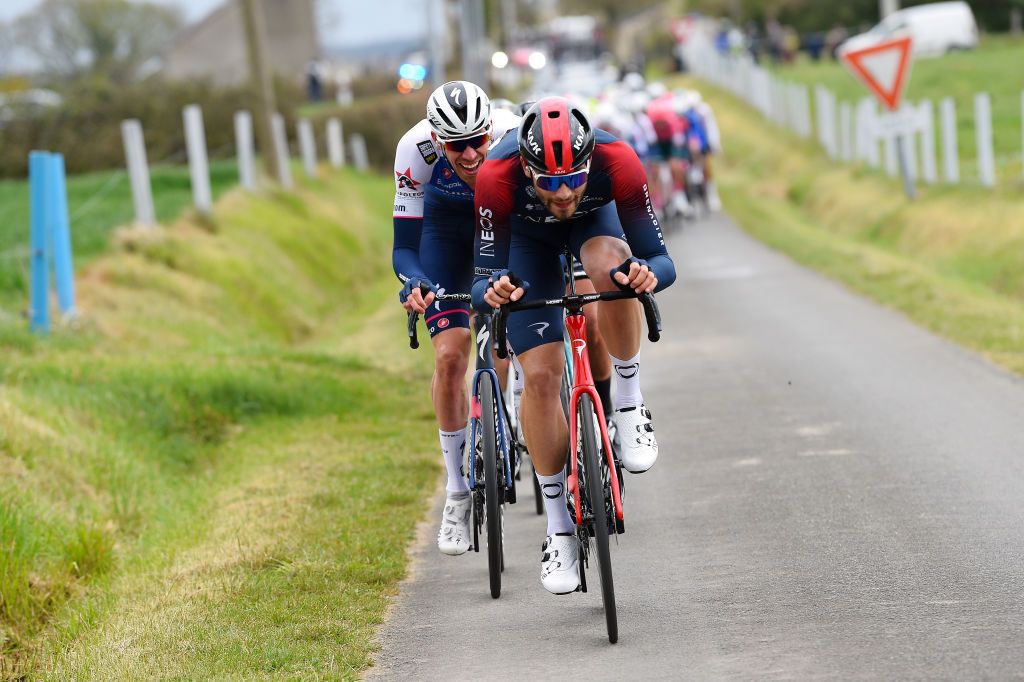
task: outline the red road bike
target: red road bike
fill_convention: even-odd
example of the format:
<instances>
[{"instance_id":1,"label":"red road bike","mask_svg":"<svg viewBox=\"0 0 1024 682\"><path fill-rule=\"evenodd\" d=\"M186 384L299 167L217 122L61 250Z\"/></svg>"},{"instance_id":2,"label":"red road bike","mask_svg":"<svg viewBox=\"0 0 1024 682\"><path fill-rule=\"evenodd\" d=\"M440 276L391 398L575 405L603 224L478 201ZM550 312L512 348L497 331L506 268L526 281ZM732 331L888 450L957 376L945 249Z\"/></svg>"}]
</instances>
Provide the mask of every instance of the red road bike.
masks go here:
<instances>
[{"instance_id":1,"label":"red road bike","mask_svg":"<svg viewBox=\"0 0 1024 682\"><path fill-rule=\"evenodd\" d=\"M624 533L624 519L621 492L621 466L613 452L602 405L593 381L587 352L586 323L583 306L591 302L639 298L643 306L650 341L659 341L661 329L660 315L652 293L637 295L632 289L588 294L576 294L574 280L570 278L570 294L557 299L525 301L508 304L496 310L493 323L495 350L500 358L507 357L506 326L508 314L518 311L558 306L565 310L565 328L572 353L572 387L569 399L569 431L572 456L566 485L571 514L576 524L581 553L579 565L582 592L587 592L585 569L590 567L590 558L596 553L609 642L614 643L618 640L617 614L610 551L610 536ZM566 261L572 264L572 255L566 251Z\"/></svg>"}]
</instances>

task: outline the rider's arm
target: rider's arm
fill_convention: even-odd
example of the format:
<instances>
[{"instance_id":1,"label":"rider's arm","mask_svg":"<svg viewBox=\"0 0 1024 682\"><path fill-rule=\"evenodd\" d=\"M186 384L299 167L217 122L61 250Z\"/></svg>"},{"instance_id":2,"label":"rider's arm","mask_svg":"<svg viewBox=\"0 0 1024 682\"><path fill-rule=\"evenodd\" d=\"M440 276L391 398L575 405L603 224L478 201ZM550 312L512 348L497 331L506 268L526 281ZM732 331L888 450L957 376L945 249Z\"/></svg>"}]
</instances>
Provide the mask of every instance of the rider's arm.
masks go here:
<instances>
[{"instance_id":1,"label":"rider's arm","mask_svg":"<svg viewBox=\"0 0 1024 682\"><path fill-rule=\"evenodd\" d=\"M428 128L421 122L402 137L397 147L394 170L395 192L393 214L394 235L392 259L395 273L402 283L411 278L426 278L419 257L420 239L423 225L424 187L430 180L432 164L438 157L429 136Z\"/></svg>"},{"instance_id":2,"label":"rider's arm","mask_svg":"<svg viewBox=\"0 0 1024 682\"><path fill-rule=\"evenodd\" d=\"M675 281L676 275L674 263L668 254L661 228L656 218L650 199L646 175L642 165L634 151L621 140L599 146L605 158L606 167L612 182L612 193L627 242L634 256L645 260L658 279L657 291L667 288Z\"/></svg>"},{"instance_id":3,"label":"rider's arm","mask_svg":"<svg viewBox=\"0 0 1024 682\"><path fill-rule=\"evenodd\" d=\"M510 246L510 222L514 204L517 174L520 173L518 155L511 158L488 159L482 166L476 182L474 212L476 223L474 246L474 281L472 289L472 302L475 309L488 314L491 310L484 300L490 274L507 268Z\"/></svg>"}]
</instances>

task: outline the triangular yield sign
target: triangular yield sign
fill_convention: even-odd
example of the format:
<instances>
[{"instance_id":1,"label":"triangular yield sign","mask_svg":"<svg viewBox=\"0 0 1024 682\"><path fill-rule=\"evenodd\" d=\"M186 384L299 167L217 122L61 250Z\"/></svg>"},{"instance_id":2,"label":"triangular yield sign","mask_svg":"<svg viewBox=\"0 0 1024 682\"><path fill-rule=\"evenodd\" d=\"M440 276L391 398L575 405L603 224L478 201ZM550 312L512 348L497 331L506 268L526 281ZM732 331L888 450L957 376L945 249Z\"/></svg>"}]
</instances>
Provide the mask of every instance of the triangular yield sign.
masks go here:
<instances>
[{"instance_id":1,"label":"triangular yield sign","mask_svg":"<svg viewBox=\"0 0 1024 682\"><path fill-rule=\"evenodd\" d=\"M909 69L912 38L908 36L875 44L869 47L840 54L844 63L890 110L897 110L906 82Z\"/></svg>"}]
</instances>

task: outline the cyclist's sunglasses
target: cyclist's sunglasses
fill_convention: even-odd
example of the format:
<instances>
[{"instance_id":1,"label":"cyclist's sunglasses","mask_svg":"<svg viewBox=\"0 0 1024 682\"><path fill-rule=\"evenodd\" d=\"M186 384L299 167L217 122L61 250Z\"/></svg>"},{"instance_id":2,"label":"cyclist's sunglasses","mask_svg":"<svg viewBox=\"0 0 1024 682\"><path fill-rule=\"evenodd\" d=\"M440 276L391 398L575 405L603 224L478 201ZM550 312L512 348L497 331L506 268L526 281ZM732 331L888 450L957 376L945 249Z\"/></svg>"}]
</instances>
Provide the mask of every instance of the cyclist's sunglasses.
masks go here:
<instances>
[{"instance_id":1,"label":"cyclist's sunglasses","mask_svg":"<svg viewBox=\"0 0 1024 682\"><path fill-rule=\"evenodd\" d=\"M477 149L488 143L491 139L490 132L486 132L473 137L455 140L446 140L441 143L448 149L460 154L470 147Z\"/></svg>"},{"instance_id":2,"label":"cyclist's sunglasses","mask_svg":"<svg viewBox=\"0 0 1024 682\"><path fill-rule=\"evenodd\" d=\"M589 171L589 167L576 172L562 175L551 175L541 174L534 172L533 174L538 188L544 191L551 192L556 192L563 183L573 190L579 188L588 181Z\"/></svg>"}]
</instances>

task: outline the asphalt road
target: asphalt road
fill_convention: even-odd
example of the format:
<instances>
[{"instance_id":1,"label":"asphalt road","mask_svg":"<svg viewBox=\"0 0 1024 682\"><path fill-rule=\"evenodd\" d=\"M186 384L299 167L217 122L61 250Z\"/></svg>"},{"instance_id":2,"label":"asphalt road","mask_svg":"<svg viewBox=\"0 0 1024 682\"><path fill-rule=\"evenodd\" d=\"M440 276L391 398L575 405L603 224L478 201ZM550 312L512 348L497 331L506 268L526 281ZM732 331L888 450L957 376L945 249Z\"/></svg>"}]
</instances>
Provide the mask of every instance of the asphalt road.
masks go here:
<instances>
[{"instance_id":1,"label":"asphalt road","mask_svg":"<svg viewBox=\"0 0 1024 682\"><path fill-rule=\"evenodd\" d=\"M507 568L499 601L488 596L486 553L442 557L434 546L440 499L414 551L414 568L381 635L382 649L370 676L386 679L603 679L1011 678L1024 676L1024 381L797 265L741 233L725 216L690 226L669 240L681 279L659 297L666 328L662 342L643 348L643 387L661 447L660 460L648 474L626 478L626 533L613 551L621 641L611 646L606 637L599 593L550 596L538 583L544 522L534 514L530 486L506 515Z\"/></svg>"}]
</instances>

